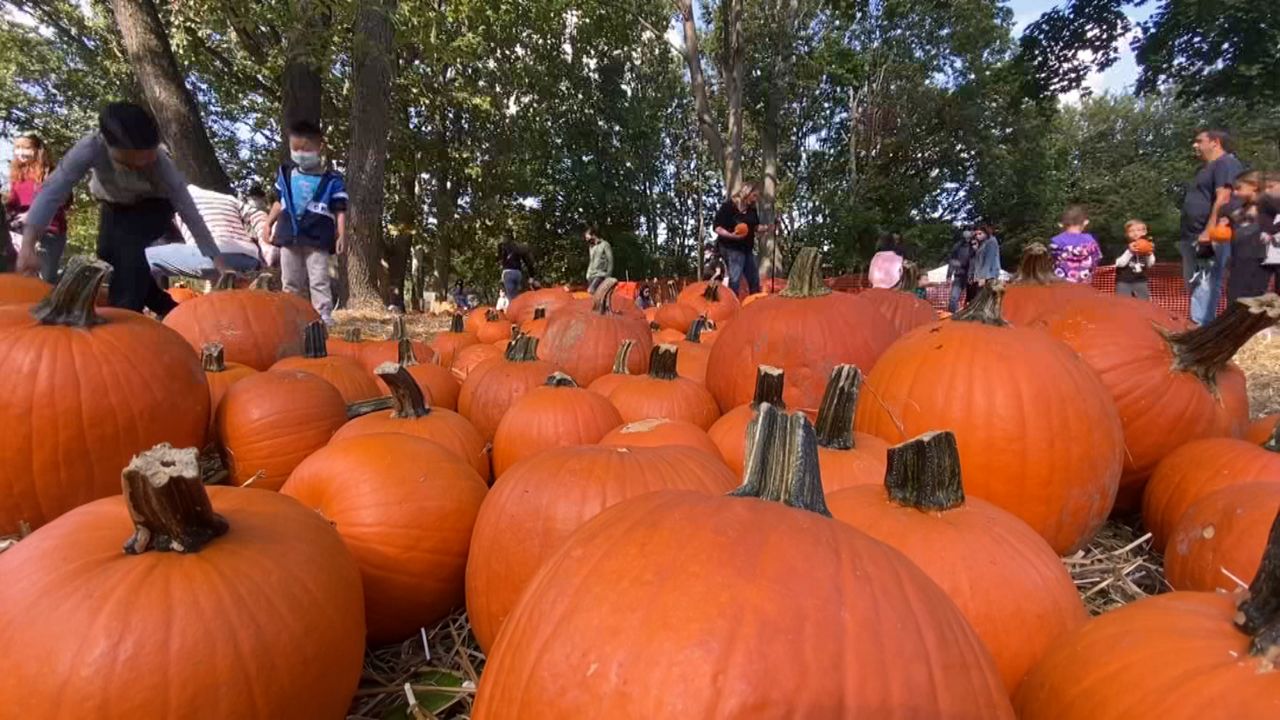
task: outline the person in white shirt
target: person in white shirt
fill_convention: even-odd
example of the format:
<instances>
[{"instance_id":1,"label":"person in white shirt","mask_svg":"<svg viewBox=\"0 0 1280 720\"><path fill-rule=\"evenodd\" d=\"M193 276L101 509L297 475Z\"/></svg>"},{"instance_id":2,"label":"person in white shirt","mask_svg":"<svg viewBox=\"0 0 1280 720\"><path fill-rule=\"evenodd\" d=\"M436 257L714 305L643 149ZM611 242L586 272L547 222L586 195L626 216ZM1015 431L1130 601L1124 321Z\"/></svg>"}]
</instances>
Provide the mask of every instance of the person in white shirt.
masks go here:
<instances>
[{"instance_id":1,"label":"person in white shirt","mask_svg":"<svg viewBox=\"0 0 1280 720\"><path fill-rule=\"evenodd\" d=\"M240 200L234 196L189 185L188 191L198 211L214 240L228 268L237 272L253 272L262 267L262 258L255 238L259 237L267 215L252 203ZM198 249L194 236L180 217L175 219L185 242L153 246L146 249L147 260L154 271L167 275L180 275L189 277L212 278L216 272L213 263Z\"/></svg>"}]
</instances>

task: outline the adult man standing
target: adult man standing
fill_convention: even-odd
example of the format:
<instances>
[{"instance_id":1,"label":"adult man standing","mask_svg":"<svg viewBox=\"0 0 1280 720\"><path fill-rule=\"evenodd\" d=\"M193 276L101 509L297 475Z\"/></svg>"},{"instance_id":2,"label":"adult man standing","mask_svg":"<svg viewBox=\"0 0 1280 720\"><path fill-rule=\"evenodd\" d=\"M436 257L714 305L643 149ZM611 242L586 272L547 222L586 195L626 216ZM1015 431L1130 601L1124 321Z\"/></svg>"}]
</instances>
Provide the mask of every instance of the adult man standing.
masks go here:
<instances>
[{"instance_id":1,"label":"adult man standing","mask_svg":"<svg viewBox=\"0 0 1280 720\"><path fill-rule=\"evenodd\" d=\"M1224 270L1230 258L1230 243L1210 243L1209 230L1228 214L1232 201L1232 182L1245 168L1231 151L1230 137L1226 131L1219 129L1204 129L1197 134L1193 146L1203 164L1186 190L1182 210L1179 249L1182 258L1183 272L1191 297L1191 321L1204 326L1216 317Z\"/></svg>"},{"instance_id":2,"label":"adult man standing","mask_svg":"<svg viewBox=\"0 0 1280 720\"><path fill-rule=\"evenodd\" d=\"M593 293L604 280L612 276L613 270L613 257L610 244L598 235L598 231L594 225L589 225L584 229L583 236L589 247L589 261L586 276L588 284L587 291Z\"/></svg>"}]
</instances>

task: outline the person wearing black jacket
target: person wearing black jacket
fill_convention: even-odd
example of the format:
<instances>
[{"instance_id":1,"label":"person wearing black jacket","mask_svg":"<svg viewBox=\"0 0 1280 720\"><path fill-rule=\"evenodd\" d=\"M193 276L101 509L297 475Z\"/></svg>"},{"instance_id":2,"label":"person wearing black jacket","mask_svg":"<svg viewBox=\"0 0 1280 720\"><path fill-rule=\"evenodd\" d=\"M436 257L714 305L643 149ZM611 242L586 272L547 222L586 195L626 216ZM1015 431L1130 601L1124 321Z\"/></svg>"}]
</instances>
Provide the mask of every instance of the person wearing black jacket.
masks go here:
<instances>
[{"instance_id":1,"label":"person wearing black jacket","mask_svg":"<svg viewBox=\"0 0 1280 720\"><path fill-rule=\"evenodd\" d=\"M963 230L955 241L949 256L947 274L951 285L948 303L948 311L954 313L958 311L961 299L966 293L968 287L970 266L974 250L972 242L972 232L968 230Z\"/></svg>"},{"instance_id":2,"label":"person wearing black jacket","mask_svg":"<svg viewBox=\"0 0 1280 720\"><path fill-rule=\"evenodd\" d=\"M500 262L502 283L508 301L515 299L521 291L527 270L527 277L532 278L536 273L531 257L527 249L515 240L513 235L509 234L498 247L498 257Z\"/></svg>"},{"instance_id":3,"label":"person wearing black jacket","mask_svg":"<svg viewBox=\"0 0 1280 720\"><path fill-rule=\"evenodd\" d=\"M1240 298L1253 297L1265 294L1269 289L1274 269L1263 264L1267 258L1271 220L1261 206L1263 198L1263 181L1260 172L1250 171L1241 174L1235 178L1232 186L1234 198L1240 205L1231 212L1232 235L1227 292L1229 301L1233 302Z\"/></svg>"},{"instance_id":4,"label":"person wearing black jacket","mask_svg":"<svg viewBox=\"0 0 1280 720\"><path fill-rule=\"evenodd\" d=\"M754 183L748 182L742 184L736 193L722 204L714 218L713 229L716 235L718 251L727 268L729 287L734 293L740 293L739 285L745 277L750 295L759 293L761 288L758 267L754 253L756 234L762 230L768 231L768 226L762 226L756 207L758 196Z\"/></svg>"}]
</instances>

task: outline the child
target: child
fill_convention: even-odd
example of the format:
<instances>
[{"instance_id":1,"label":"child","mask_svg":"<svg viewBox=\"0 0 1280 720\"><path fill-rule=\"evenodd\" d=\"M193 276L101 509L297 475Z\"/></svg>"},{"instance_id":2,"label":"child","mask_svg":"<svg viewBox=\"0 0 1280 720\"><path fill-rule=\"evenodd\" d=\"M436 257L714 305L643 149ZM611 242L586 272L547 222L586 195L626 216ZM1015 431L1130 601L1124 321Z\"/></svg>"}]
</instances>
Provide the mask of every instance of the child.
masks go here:
<instances>
[{"instance_id":1,"label":"child","mask_svg":"<svg viewBox=\"0 0 1280 720\"><path fill-rule=\"evenodd\" d=\"M1124 226L1126 237L1129 242L1126 250L1116 259L1116 287L1116 295L1150 301L1150 294L1146 271L1155 264L1154 243L1148 236L1148 226L1141 220L1131 218Z\"/></svg>"},{"instance_id":2,"label":"child","mask_svg":"<svg viewBox=\"0 0 1280 720\"><path fill-rule=\"evenodd\" d=\"M1055 275L1068 282L1089 284L1101 257L1101 250L1093 236L1085 232L1089 222L1086 212L1082 206L1072 205L1065 210L1059 223L1064 231L1050 240L1050 250L1055 262Z\"/></svg>"},{"instance_id":3,"label":"child","mask_svg":"<svg viewBox=\"0 0 1280 720\"><path fill-rule=\"evenodd\" d=\"M1227 291L1229 301L1265 294L1276 271L1275 266L1266 265L1271 234L1263 232L1270 229L1271 222L1261 208L1263 197L1263 178L1258 171L1248 171L1239 175L1232 184L1232 195L1239 205L1230 215L1232 234Z\"/></svg>"},{"instance_id":4,"label":"child","mask_svg":"<svg viewBox=\"0 0 1280 720\"><path fill-rule=\"evenodd\" d=\"M1262 264L1265 273L1269 273L1274 282L1275 292L1280 292L1280 172L1268 172L1263 175L1264 192L1259 204L1260 214L1265 220L1263 238L1266 242L1266 254Z\"/></svg>"},{"instance_id":5,"label":"child","mask_svg":"<svg viewBox=\"0 0 1280 720\"><path fill-rule=\"evenodd\" d=\"M40 137L32 132L18 136L14 141L14 156L10 169L10 194L5 203L10 217L10 229L14 231L19 249L27 215L50 170L45 145ZM57 280L59 264L66 243L68 202L58 209L52 221L38 242L37 253L40 260L40 277L50 284Z\"/></svg>"},{"instance_id":6,"label":"child","mask_svg":"<svg viewBox=\"0 0 1280 720\"><path fill-rule=\"evenodd\" d=\"M330 255L345 253L348 197L342 175L327 166L323 156L326 148L322 129L309 121L300 121L289 128L288 135L292 162L282 165L278 172L276 190L280 199L273 205L264 226L263 241L280 247L280 266L284 290L305 297L309 293L314 308L326 324L332 324L333 296L329 272ZM273 240L269 228L275 228Z\"/></svg>"}]
</instances>

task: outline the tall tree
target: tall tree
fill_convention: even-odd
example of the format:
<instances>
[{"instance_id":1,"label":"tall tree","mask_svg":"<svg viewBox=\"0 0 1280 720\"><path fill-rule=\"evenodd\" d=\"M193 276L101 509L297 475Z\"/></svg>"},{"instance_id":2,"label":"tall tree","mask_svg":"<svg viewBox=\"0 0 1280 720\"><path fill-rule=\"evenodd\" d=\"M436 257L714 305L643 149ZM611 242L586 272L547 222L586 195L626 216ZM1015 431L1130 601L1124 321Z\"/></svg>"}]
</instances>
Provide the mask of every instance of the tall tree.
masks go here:
<instances>
[{"instance_id":1,"label":"tall tree","mask_svg":"<svg viewBox=\"0 0 1280 720\"><path fill-rule=\"evenodd\" d=\"M112 8L125 51L176 164L191 182L205 188L226 192L230 190L230 182L216 155L195 99L187 87L170 45L166 29L153 0L112 0Z\"/></svg>"}]
</instances>

